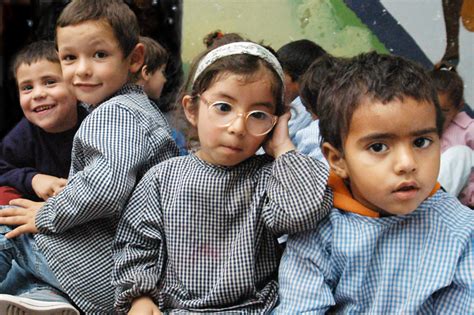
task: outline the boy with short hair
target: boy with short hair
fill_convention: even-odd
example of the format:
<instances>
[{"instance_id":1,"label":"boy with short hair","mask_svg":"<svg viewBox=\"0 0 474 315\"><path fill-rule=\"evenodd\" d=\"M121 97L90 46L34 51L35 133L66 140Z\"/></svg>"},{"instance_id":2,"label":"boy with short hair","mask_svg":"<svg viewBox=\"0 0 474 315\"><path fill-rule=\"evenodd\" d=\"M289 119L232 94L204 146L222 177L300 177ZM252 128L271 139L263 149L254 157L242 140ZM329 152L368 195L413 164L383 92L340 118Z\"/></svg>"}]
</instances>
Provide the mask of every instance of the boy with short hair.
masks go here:
<instances>
[{"instance_id":1,"label":"boy with short hair","mask_svg":"<svg viewBox=\"0 0 474 315\"><path fill-rule=\"evenodd\" d=\"M321 146L321 142L319 130L318 103L319 90L323 83L327 78L330 73L335 72L344 59L331 56L330 54L325 54L314 61L309 67L300 80L300 96L302 104L311 115L313 120L310 124L296 132L295 137L295 141L298 145L298 151L304 154L317 159L323 162L327 165L327 162L322 153Z\"/></svg>"},{"instance_id":2,"label":"boy with short hair","mask_svg":"<svg viewBox=\"0 0 474 315\"><path fill-rule=\"evenodd\" d=\"M21 196L35 200L44 200L56 194L66 185L71 159L73 137L87 113L86 109L77 105L77 99L63 79L59 59L53 42L45 41L37 41L26 46L18 52L13 62L12 71L17 84L20 104L25 117L5 136L0 144L0 186L12 187L18 191ZM8 204L8 200L4 200L4 204Z\"/></svg>"},{"instance_id":3,"label":"boy with short hair","mask_svg":"<svg viewBox=\"0 0 474 315\"><path fill-rule=\"evenodd\" d=\"M440 137L443 121L439 105L429 77L421 67L400 57L370 53L360 55L341 67L324 85L320 92L318 108L324 153L331 167L329 184L334 192L334 208L315 230L290 236L280 267L280 304L276 310L276 314L295 314L307 311L316 314L329 312L344 313L412 313L467 314L474 311L474 254L473 250L474 212L464 206L455 198L440 190L436 181L440 160Z\"/></svg>"},{"instance_id":4,"label":"boy with short hair","mask_svg":"<svg viewBox=\"0 0 474 315\"><path fill-rule=\"evenodd\" d=\"M159 99L162 93L163 88L167 80L165 73L166 67L168 60L168 52L155 40L146 36L140 36L140 42L144 45L145 53L144 62L142 68L135 74L135 80L137 84L142 85L145 92L152 101L157 104L160 104ZM172 128L172 136L178 146L180 155L187 155L186 140L183 134L174 128ZM164 106L164 109L160 108L167 119L171 117L166 113L170 110L169 106Z\"/></svg>"},{"instance_id":5,"label":"boy with short hair","mask_svg":"<svg viewBox=\"0 0 474 315\"><path fill-rule=\"evenodd\" d=\"M277 57L283 69L285 77L285 103L289 108L291 112L291 118L289 122L289 133L290 137L300 151L300 146L295 140L296 133L300 130L306 127L312 122L311 115L307 112L300 99L300 88L302 76L313 62L320 57L326 54L325 50L317 44L312 41L306 39L302 39L287 43L277 50Z\"/></svg>"},{"instance_id":6,"label":"boy with short hair","mask_svg":"<svg viewBox=\"0 0 474 315\"><path fill-rule=\"evenodd\" d=\"M14 224L19 226L6 235L6 240L21 248L34 244L37 249L34 263L43 269L42 279L48 280L48 284L66 293L84 313L113 313L114 291L110 281L113 264L111 250L116 227L122 211L135 185L148 169L164 160L177 155L177 148L170 134L169 127L159 109L151 103L141 87L127 83L132 73L139 70L143 62L143 45L139 43L139 27L135 15L122 0L74 0L65 7L57 22L56 41L64 78L70 85L79 100L90 105L94 109L84 121L74 138L71 169L69 181L64 190L44 203L34 203L22 200L16 203L21 209L10 208L0 212L0 224ZM29 233L34 233L34 239L29 238L29 244L20 243Z\"/></svg>"}]
</instances>

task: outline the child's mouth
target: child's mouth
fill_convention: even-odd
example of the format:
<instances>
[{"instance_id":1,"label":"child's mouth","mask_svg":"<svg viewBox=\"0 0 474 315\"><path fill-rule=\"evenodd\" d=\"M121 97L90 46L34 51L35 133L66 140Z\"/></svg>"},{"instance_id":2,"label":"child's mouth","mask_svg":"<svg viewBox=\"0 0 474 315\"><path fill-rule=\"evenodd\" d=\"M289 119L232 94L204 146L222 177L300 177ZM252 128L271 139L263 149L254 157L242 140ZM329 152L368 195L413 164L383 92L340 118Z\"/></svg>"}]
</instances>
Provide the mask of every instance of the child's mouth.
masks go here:
<instances>
[{"instance_id":1,"label":"child's mouth","mask_svg":"<svg viewBox=\"0 0 474 315\"><path fill-rule=\"evenodd\" d=\"M38 113L41 112L48 110L54 107L56 105L44 105L42 106L36 107L34 110L34 112Z\"/></svg>"},{"instance_id":2,"label":"child's mouth","mask_svg":"<svg viewBox=\"0 0 474 315\"><path fill-rule=\"evenodd\" d=\"M393 192L397 198L403 200L407 200L411 199L415 197L419 190L419 188L415 185L404 185L393 191Z\"/></svg>"}]
</instances>

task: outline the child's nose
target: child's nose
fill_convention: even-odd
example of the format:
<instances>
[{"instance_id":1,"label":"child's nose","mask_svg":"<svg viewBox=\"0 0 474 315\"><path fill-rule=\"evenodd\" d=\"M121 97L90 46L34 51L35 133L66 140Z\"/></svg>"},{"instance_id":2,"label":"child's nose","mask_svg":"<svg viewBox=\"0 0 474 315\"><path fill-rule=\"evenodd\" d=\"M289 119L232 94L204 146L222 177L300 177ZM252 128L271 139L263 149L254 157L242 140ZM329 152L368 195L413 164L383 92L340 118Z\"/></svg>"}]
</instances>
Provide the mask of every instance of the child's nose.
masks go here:
<instances>
[{"instance_id":1,"label":"child's nose","mask_svg":"<svg viewBox=\"0 0 474 315\"><path fill-rule=\"evenodd\" d=\"M409 173L414 172L417 170L417 162L415 154L413 148L403 147L398 149L396 153L395 170L396 174L405 174Z\"/></svg>"},{"instance_id":2,"label":"child's nose","mask_svg":"<svg viewBox=\"0 0 474 315\"><path fill-rule=\"evenodd\" d=\"M86 76L90 76L92 72L91 73L91 68L89 63L88 61L84 59L81 59L78 61L78 65L76 70L76 74L81 77Z\"/></svg>"},{"instance_id":3,"label":"child's nose","mask_svg":"<svg viewBox=\"0 0 474 315\"><path fill-rule=\"evenodd\" d=\"M246 132L245 119L244 115L240 114L236 116L229 126L228 129L229 132L240 135L244 135Z\"/></svg>"},{"instance_id":4,"label":"child's nose","mask_svg":"<svg viewBox=\"0 0 474 315\"><path fill-rule=\"evenodd\" d=\"M44 87L42 86L38 86L40 87L35 87L33 91L33 97L34 99L38 99L46 97L46 92Z\"/></svg>"}]
</instances>

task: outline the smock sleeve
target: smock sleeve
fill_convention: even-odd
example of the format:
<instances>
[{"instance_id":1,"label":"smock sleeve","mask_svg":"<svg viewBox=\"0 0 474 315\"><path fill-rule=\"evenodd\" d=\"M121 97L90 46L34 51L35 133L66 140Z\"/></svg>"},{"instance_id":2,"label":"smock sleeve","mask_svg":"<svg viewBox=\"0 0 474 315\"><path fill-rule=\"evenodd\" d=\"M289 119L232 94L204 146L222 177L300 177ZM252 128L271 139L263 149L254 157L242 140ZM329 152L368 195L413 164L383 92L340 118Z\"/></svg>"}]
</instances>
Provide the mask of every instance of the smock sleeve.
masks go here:
<instances>
[{"instance_id":1,"label":"smock sleeve","mask_svg":"<svg viewBox=\"0 0 474 315\"><path fill-rule=\"evenodd\" d=\"M290 151L276 159L266 183L266 189L267 199L264 207L263 214L264 219L269 228L274 234L295 233L315 228L320 220L328 214L332 207L332 191L327 185L329 173L327 167L321 162L313 158L304 155L296 151Z\"/></svg>"},{"instance_id":2,"label":"smock sleeve","mask_svg":"<svg viewBox=\"0 0 474 315\"><path fill-rule=\"evenodd\" d=\"M115 307L120 314L125 313L129 310L131 303L135 298L146 295L154 299L157 304L159 282L164 264L165 258L163 239L163 221L159 190L159 184L152 168L138 184L124 212L119 224L115 240L113 245L114 265L112 276L112 282L116 289L116 296Z\"/></svg>"}]
</instances>

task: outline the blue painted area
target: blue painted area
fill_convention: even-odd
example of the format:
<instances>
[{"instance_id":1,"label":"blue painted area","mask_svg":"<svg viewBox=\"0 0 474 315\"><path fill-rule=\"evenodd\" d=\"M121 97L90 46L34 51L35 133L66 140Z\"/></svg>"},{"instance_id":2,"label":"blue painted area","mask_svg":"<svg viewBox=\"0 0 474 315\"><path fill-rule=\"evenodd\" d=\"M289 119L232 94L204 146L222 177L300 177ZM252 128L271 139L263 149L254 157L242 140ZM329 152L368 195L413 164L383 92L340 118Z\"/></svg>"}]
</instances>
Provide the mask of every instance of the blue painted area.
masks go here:
<instances>
[{"instance_id":1,"label":"blue painted area","mask_svg":"<svg viewBox=\"0 0 474 315\"><path fill-rule=\"evenodd\" d=\"M384 45L392 54L399 55L418 62L428 69L432 68L433 64L410 35L397 21L383 5L379 0L369 0L365 1L355 0L344 0L345 4L349 7Z\"/></svg>"}]
</instances>

